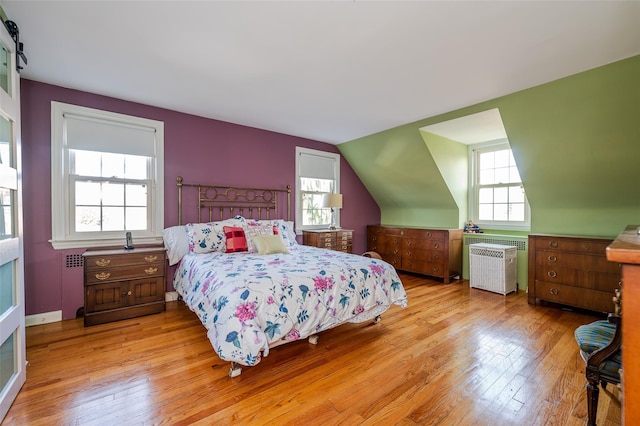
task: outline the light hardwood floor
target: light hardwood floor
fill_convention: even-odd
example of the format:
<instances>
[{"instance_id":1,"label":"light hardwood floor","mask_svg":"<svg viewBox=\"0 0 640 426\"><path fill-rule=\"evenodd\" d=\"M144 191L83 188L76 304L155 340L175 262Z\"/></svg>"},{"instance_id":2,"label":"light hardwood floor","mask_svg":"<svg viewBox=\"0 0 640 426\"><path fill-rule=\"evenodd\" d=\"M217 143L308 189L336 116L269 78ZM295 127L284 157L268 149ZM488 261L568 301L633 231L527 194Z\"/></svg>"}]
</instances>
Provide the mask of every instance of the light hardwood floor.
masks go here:
<instances>
[{"instance_id":1,"label":"light hardwood floor","mask_svg":"<svg viewBox=\"0 0 640 426\"><path fill-rule=\"evenodd\" d=\"M228 378L229 364L217 358L197 317L180 302L169 302L165 313L85 328L79 319L27 328L27 381L5 419L4 425L97 425L176 424L224 425L228 424L365 425L409 424L454 425L584 425L587 412L584 367L572 334L577 325L593 321L597 317L552 307L529 306L524 292L504 296L469 288L467 280L445 284L411 275L400 274L410 299L406 310L393 306L378 324L347 324L322 333L316 346L303 341L277 347L258 366L244 369L241 377ZM598 425L620 425L618 390L610 386L611 392L600 392Z\"/></svg>"}]
</instances>

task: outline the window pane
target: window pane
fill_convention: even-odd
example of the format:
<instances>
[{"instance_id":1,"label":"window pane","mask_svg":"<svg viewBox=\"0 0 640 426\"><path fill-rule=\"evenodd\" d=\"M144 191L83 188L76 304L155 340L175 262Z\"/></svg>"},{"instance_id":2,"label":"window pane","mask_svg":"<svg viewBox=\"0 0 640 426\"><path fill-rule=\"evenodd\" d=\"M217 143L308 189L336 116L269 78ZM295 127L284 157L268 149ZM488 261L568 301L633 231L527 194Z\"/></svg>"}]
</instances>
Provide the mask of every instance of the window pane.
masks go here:
<instances>
[{"instance_id":1,"label":"window pane","mask_svg":"<svg viewBox=\"0 0 640 426\"><path fill-rule=\"evenodd\" d=\"M11 122L4 117L0 115L0 163L10 167L14 167L13 163L12 154L13 139L12 134L12 129Z\"/></svg>"},{"instance_id":2,"label":"window pane","mask_svg":"<svg viewBox=\"0 0 640 426\"><path fill-rule=\"evenodd\" d=\"M301 178L301 191L309 191L330 193L333 189L333 180L324 179L306 178Z\"/></svg>"},{"instance_id":3,"label":"window pane","mask_svg":"<svg viewBox=\"0 0 640 426\"><path fill-rule=\"evenodd\" d=\"M495 179L494 183L503 183L501 184L509 183L509 168L503 168L496 168L495 171Z\"/></svg>"},{"instance_id":4,"label":"window pane","mask_svg":"<svg viewBox=\"0 0 640 426\"><path fill-rule=\"evenodd\" d=\"M524 201L524 192L521 186L512 186L510 187L509 188L509 202L514 203L523 203Z\"/></svg>"},{"instance_id":5,"label":"window pane","mask_svg":"<svg viewBox=\"0 0 640 426\"><path fill-rule=\"evenodd\" d=\"M479 193L479 202L484 204L485 203L493 203L493 188L480 188Z\"/></svg>"},{"instance_id":6,"label":"window pane","mask_svg":"<svg viewBox=\"0 0 640 426\"><path fill-rule=\"evenodd\" d=\"M97 232L101 230L100 209L99 207L90 207L76 206L76 232Z\"/></svg>"},{"instance_id":7,"label":"window pane","mask_svg":"<svg viewBox=\"0 0 640 426\"><path fill-rule=\"evenodd\" d=\"M15 278L14 273L14 267L15 261L12 261L0 266L0 315L4 314L7 310L15 304L14 297Z\"/></svg>"},{"instance_id":8,"label":"window pane","mask_svg":"<svg viewBox=\"0 0 640 426\"><path fill-rule=\"evenodd\" d=\"M90 176L101 177L101 153L89 151L71 150L71 156L75 159L73 160L74 168L71 173L82 176Z\"/></svg>"},{"instance_id":9,"label":"window pane","mask_svg":"<svg viewBox=\"0 0 640 426\"><path fill-rule=\"evenodd\" d=\"M115 206L124 206L125 203L124 192L125 185L121 183L116 183L102 182L102 202L104 205Z\"/></svg>"},{"instance_id":10,"label":"window pane","mask_svg":"<svg viewBox=\"0 0 640 426\"><path fill-rule=\"evenodd\" d=\"M485 152L480 154L479 163L480 161L479 168L481 170L492 169L495 167L494 152Z\"/></svg>"},{"instance_id":11,"label":"window pane","mask_svg":"<svg viewBox=\"0 0 640 426\"><path fill-rule=\"evenodd\" d=\"M13 219L13 208L12 203L13 197L12 190L4 188L0 188L0 240L3 239L14 238Z\"/></svg>"},{"instance_id":12,"label":"window pane","mask_svg":"<svg viewBox=\"0 0 640 426\"><path fill-rule=\"evenodd\" d=\"M485 170L480 171L480 180L479 184L484 185L488 185L496 183L495 178L495 169L489 169Z\"/></svg>"},{"instance_id":13,"label":"window pane","mask_svg":"<svg viewBox=\"0 0 640 426\"><path fill-rule=\"evenodd\" d=\"M127 155L125 158L125 178L130 179L137 179L142 180L147 179L148 175L147 170L148 157Z\"/></svg>"},{"instance_id":14,"label":"window pane","mask_svg":"<svg viewBox=\"0 0 640 426\"><path fill-rule=\"evenodd\" d=\"M103 207L102 212L102 231L113 231L124 230L125 219L124 214L124 207Z\"/></svg>"},{"instance_id":15,"label":"window pane","mask_svg":"<svg viewBox=\"0 0 640 426\"><path fill-rule=\"evenodd\" d=\"M0 88L9 95L11 96L10 78L12 70L11 55L6 46L2 43L0 43Z\"/></svg>"},{"instance_id":16,"label":"window pane","mask_svg":"<svg viewBox=\"0 0 640 426\"><path fill-rule=\"evenodd\" d=\"M499 188L494 188L494 202L497 203L506 203L509 201L508 198L508 188L506 187L497 187Z\"/></svg>"},{"instance_id":17,"label":"window pane","mask_svg":"<svg viewBox=\"0 0 640 426\"><path fill-rule=\"evenodd\" d=\"M101 177L113 177L124 178L124 170L125 156L121 154L103 153L101 154L102 160L102 170Z\"/></svg>"},{"instance_id":18,"label":"window pane","mask_svg":"<svg viewBox=\"0 0 640 426\"><path fill-rule=\"evenodd\" d=\"M504 203L505 204L494 204L494 215L493 220L500 221L506 221L509 219L508 212L508 204Z\"/></svg>"},{"instance_id":19,"label":"window pane","mask_svg":"<svg viewBox=\"0 0 640 426\"><path fill-rule=\"evenodd\" d=\"M499 150L501 151L496 151L494 152L495 156L495 167L497 168L508 167L510 164L511 151L509 150Z\"/></svg>"},{"instance_id":20,"label":"window pane","mask_svg":"<svg viewBox=\"0 0 640 426\"><path fill-rule=\"evenodd\" d=\"M143 230L147 228L147 211L146 207L128 207L125 209L126 215L126 230Z\"/></svg>"},{"instance_id":21,"label":"window pane","mask_svg":"<svg viewBox=\"0 0 640 426\"><path fill-rule=\"evenodd\" d=\"M18 358L16 354L15 335L15 331L4 341L0 347L0 390L4 390L6 386L12 378L17 373L16 366L16 359Z\"/></svg>"},{"instance_id":22,"label":"window pane","mask_svg":"<svg viewBox=\"0 0 640 426\"><path fill-rule=\"evenodd\" d=\"M510 207L509 220L516 221L524 221L525 219L525 210L524 203L518 203L516 204L511 204Z\"/></svg>"},{"instance_id":23,"label":"window pane","mask_svg":"<svg viewBox=\"0 0 640 426\"><path fill-rule=\"evenodd\" d=\"M521 182L521 178L518 171L517 167L513 166L512 165L509 169L509 183L519 183Z\"/></svg>"},{"instance_id":24,"label":"window pane","mask_svg":"<svg viewBox=\"0 0 640 426\"><path fill-rule=\"evenodd\" d=\"M147 185L130 184L126 184L126 202L127 206L147 206Z\"/></svg>"},{"instance_id":25,"label":"window pane","mask_svg":"<svg viewBox=\"0 0 640 426\"><path fill-rule=\"evenodd\" d=\"M101 195L101 182L87 182L77 181L75 186L76 190L76 205L89 205L93 206L100 205Z\"/></svg>"},{"instance_id":26,"label":"window pane","mask_svg":"<svg viewBox=\"0 0 640 426\"><path fill-rule=\"evenodd\" d=\"M493 204L480 204L479 207L479 219L482 220L493 220Z\"/></svg>"},{"instance_id":27,"label":"window pane","mask_svg":"<svg viewBox=\"0 0 640 426\"><path fill-rule=\"evenodd\" d=\"M330 223L330 209L321 207L323 204L324 194L306 193L302 193L302 217L303 225L326 225Z\"/></svg>"}]
</instances>

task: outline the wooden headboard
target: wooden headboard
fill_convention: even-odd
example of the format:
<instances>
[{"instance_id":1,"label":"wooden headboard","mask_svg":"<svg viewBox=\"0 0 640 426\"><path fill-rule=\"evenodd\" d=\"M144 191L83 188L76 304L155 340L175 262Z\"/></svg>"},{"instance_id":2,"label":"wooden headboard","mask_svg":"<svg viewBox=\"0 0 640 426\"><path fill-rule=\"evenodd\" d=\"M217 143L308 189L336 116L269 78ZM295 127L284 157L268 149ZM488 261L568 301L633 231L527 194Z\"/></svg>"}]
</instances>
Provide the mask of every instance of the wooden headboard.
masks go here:
<instances>
[{"instance_id":1,"label":"wooden headboard","mask_svg":"<svg viewBox=\"0 0 640 426\"><path fill-rule=\"evenodd\" d=\"M197 211L198 222L206 221L210 222L224 219L238 215L253 219L282 219L291 220L291 186L287 184L286 189L277 189L230 187L201 184L184 184L182 176L177 176L178 196L178 225L183 225L183 190L190 188L197 189L197 201L194 207ZM286 203L286 217L281 205Z\"/></svg>"}]
</instances>

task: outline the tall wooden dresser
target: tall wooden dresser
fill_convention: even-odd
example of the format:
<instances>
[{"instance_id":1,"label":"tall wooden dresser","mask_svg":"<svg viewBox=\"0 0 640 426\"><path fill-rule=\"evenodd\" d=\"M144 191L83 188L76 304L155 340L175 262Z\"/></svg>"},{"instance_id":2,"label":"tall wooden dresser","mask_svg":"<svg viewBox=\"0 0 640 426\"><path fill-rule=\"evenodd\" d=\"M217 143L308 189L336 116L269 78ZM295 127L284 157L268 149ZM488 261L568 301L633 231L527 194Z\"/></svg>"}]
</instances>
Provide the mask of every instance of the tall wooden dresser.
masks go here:
<instances>
[{"instance_id":1,"label":"tall wooden dresser","mask_svg":"<svg viewBox=\"0 0 640 426\"><path fill-rule=\"evenodd\" d=\"M540 301L547 301L600 312L613 312L612 297L620 282L620 264L609 262L606 257L606 247L611 243L612 239L592 237L580 237L531 234L529 238L529 255L528 302L535 305Z\"/></svg>"},{"instance_id":2,"label":"tall wooden dresser","mask_svg":"<svg viewBox=\"0 0 640 426\"><path fill-rule=\"evenodd\" d=\"M452 277L462 275L462 229L452 229L400 227L369 225L367 229L367 250L379 253L385 261L391 264L397 269L442 278L444 283L449 283Z\"/></svg>"},{"instance_id":3,"label":"tall wooden dresser","mask_svg":"<svg viewBox=\"0 0 640 426\"><path fill-rule=\"evenodd\" d=\"M640 398L640 334L638 330L640 324L640 225L629 225L607 249L607 258L611 261L622 265L622 343L623 347L622 356L622 409L623 413L622 424L631 425L640 425L640 406L637 402Z\"/></svg>"}]
</instances>

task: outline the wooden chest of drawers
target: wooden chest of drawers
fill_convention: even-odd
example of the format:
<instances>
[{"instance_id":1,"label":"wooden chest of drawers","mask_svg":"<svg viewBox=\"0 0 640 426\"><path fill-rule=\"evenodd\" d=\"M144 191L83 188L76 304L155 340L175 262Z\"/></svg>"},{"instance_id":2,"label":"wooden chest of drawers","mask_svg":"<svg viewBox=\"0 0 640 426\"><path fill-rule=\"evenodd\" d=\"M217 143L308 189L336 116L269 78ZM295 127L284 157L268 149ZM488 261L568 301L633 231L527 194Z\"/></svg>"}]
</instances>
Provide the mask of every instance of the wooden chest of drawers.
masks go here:
<instances>
[{"instance_id":1,"label":"wooden chest of drawers","mask_svg":"<svg viewBox=\"0 0 640 426\"><path fill-rule=\"evenodd\" d=\"M407 228L383 226L375 226L369 225L367 229L367 250L379 253L385 261L393 265L396 269L419 273L440 278L446 283L450 282L451 277L462 274L462 229L441 229Z\"/></svg>"},{"instance_id":2,"label":"wooden chest of drawers","mask_svg":"<svg viewBox=\"0 0 640 426\"><path fill-rule=\"evenodd\" d=\"M353 230L340 229L338 230L313 230L303 231L303 244L306 245L340 251L347 253L352 253Z\"/></svg>"},{"instance_id":3,"label":"wooden chest of drawers","mask_svg":"<svg viewBox=\"0 0 640 426\"><path fill-rule=\"evenodd\" d=\"M91 250L84 253L84 326L92 325L165 311L165 249L161 247L138 248L128 251L123 249L105 250Z\"/></svg>"},{"instance_id":4,"label":"wooden chest of drawers","mask_svg":"<svg viewBox=\"0 0 640 426\"><path fill-rule=\"evenodd\" d=\"M620 283L620 265L606 260L606 248L612 241L611 239L588 237L576 237L545 235L529 235L529 265L528 302L535 305L539 300L552 302L600 312L612 312L614 290Z\"/></svg>"}]
</instances>

